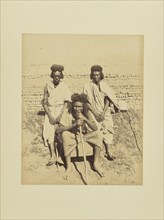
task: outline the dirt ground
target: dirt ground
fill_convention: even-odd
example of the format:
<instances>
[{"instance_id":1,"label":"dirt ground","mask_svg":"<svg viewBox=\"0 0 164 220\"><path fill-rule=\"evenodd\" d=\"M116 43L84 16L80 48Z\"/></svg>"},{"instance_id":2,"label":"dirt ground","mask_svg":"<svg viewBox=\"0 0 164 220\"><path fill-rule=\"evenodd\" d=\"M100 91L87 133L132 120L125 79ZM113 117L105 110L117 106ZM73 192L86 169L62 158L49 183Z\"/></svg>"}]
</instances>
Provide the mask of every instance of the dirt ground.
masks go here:
<instances>
[{"instance_id":1,"label":"dirt ground","mask_svg":"<svg viewBox=\"0 0 164 220\"><path fill-rule=\"evenodd\" d=\"M22 184L68 184L85 185L84 164L83 160L72 160L72 171L70 179L66 181L63 177L65 170L61 165L59 169L54 165L47 167L46 165L49 155L48 149L43 145L42 136L42 129L44 116L37 113L42 110L41 101L45 84L50 80L50 66L54 63L58 63L64 65L64 82L68 85L72 92L81 92L85 83L89 82L90 67L95 64L101 64L103 67L104 79L114 91L118 99L127 101L128 109L128 114L125 112L113 115L115 136L114 137L113 146L111 146L111 151L116 157L116 161L108 161L104 156L104 149L101 153L100 164L105 177L100 179L99 175L92 170L90 164L93 158L87 158L87 164L89 180L89 184L98 185L129 185L142 184L142 171L143 159L142 152L143 104L143 36L100 35L60 35L26 34L23 36L22 83Z\"/></svg>"},{"instance_id":2,"label":"dirt ground","mask_svg":"<svg viewBox=\"0 0 164 220\"><path fill-rule=\"evenodd\" d=\"M116 160L112 161L108 161L104 156L105 150L101 151L101 157L99 160L101 168L105 175L102 179L97 173L92 170L92 157L87 157L88 184L93 185L138 185L142 184L142 167L143 161L142 150L142 110L129 109L128 113L124 112L113 115L115 135L114 136L113 146L111 146L111 153L116 156ZM45 184L52 185L50 184L65 185L82 185L86 184L85 170L83 158L72 158L72 169L70 178L67 180L64 179L65 167L61 166L57 168L54 164L51 166L45 166L48 160L49 154L48 148L45 147L42 140L42 127L44 119L44 115L37 114L37 112L24 112L22 124L22 184L35 184L40 185Z\"/></svg>"}]
</instances>

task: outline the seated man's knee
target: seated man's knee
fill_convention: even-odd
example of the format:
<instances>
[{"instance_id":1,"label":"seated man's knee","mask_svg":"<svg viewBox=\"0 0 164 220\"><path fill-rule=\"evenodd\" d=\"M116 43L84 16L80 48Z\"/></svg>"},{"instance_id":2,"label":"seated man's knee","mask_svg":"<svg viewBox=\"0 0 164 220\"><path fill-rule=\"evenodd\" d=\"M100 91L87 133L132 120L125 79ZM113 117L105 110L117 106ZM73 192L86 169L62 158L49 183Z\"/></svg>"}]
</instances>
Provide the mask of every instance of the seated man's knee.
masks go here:
<instances>
[{"instance_id":1,"label":"seated man's knee","mask_svg":"<svg viewBox=\"0 0 164 220\"><path fill-rule=\"evenodd\" d=\"M69 131L64 131L62 134L62 138L64 139L68 137L69 133Z\"/></svg>"},{"instance_id":2,"label":"seated man's knee","mask_svg":"<svg viewBox=\"0 0 164 220\"><path fill-rule=\"evenodd\" d=\"M104 138L103 137L103 133L101 131L97 130L98 131L93 131L94 136L100 139Z\"/></svg>"}]
</instances>

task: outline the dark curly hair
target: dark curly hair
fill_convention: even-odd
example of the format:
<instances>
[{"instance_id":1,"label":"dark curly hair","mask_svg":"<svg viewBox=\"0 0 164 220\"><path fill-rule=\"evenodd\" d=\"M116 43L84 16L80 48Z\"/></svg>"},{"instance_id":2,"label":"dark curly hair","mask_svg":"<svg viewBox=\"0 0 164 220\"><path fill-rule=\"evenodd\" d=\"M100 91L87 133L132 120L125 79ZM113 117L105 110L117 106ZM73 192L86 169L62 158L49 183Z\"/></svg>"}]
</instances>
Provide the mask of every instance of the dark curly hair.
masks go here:
<instances>
[{"instance_id":1,"label":"dark curly hair","mask_svg":"<svg viewBox=\"0 0 164 220\"><path fill-rule=\"evenodd\" d=\"M88 104L87 106L88 100L87 95L83 93L79 94L78 93L74 93L71 97L72 103L72 107L75 102L79 102L83 103L83 108L84 106L83 110L83 114L86 116L88 113Z\"/></svg>"},{"instance_id":2,"label":"dark curly hair","mask_svg":"<svg viewBox=\"0 0 164 220\"><path fill-rule=\"evenodd\" d=\"M87 95L83 93L79 94L78 93L74 93L71 97L72 103L79 102L85 103L88 102Z\"/></svg>"},{"instance_id":3,"label":"dark curly hair","mask_svg":"<svg viewBox=\"0 0 164 220\"><path fill-rule=\"evenodd\" d=\"M64 77L63 73L64 69L65 68L61 65L55 64L53 64L50 69L51 69L52 73L51 71L50 77L53 78L53 74L58 71L61 73L61 77L59 78L63 79Z\"/></svg>"},{"instance_id":4,"label":"dark curly hair","mask_svg":"<svg viewBox=\"0 0 164 220\"><path fill-rule=\"evenodd\" d=\"M102 71L103 71L103 68L99 65L93 65L91 68L90 79L93 79L93 73L96 71L100 73L101 80L104 79L104 75Z\"/></svg>"}]
</instances>

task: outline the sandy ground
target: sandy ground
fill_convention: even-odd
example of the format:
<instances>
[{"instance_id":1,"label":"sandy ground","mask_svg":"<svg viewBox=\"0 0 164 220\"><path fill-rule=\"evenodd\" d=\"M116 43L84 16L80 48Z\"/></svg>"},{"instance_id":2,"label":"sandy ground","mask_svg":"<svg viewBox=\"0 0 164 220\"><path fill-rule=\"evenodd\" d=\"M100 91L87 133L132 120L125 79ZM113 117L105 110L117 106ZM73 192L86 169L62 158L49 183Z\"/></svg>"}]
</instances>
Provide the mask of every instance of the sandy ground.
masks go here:
<instances>
[{"instance_id":1,"label":"sandy ground","mask_svg":"<svg viewBox=\"0 0 164 220\"><path fill-rule=\"evenodd\" d=\"M89 181L88 183L92 185L135 185L142 184L142 130L140 129L142 126L142 111L136 110L129 110L129 116L134 119L130 122L129 117L126 112L113 115L114 121L115 133L113 146L111 146L111 152L116 156L116 160L112 161L108 161L104 156L104 149L101 153L101 157L99 161L101 168L105 175L102 179L98 174L91 169L92 161L92 157L87 157L87 166ZM67 181L64 178L65 169L63 165L57 168L55 165L50 166L46 166L49 156L49 152L47 148L43 145L42 136L42 127L44 116L39 115L35 113L24 113L24 119L22 125L22 133L23 140L22 151L22 184L53 184L64 185L66 184L71 185L73 184L78 185L82 185L86 184L86 181L84 163L82 158L72 158L72 168L70 177ZM136 144L133 131L134 131L137 139L137 143Z\"/></svg>"},{"instance_id":2,"label":"sandy ground","mask_svg":"<svg viewBox=\"0 0 164 220\"><path fill-rule=\"evenodd\" d=\"M72 163L72 170L71 177L67 182L63 178L65 170L62 165L58 170L55 165L48 167L46 165L49 154L48 149L43 145L42 136L42 128L44 116L37 114L41 109L41 101L43 94L43 89L47 81L50 81L50 66L54 63L62 64L65 68L64 73L64 80L73 92L81 92L84 84L89 81L90 67L95 64L103 65L103 71L106 77L106 82L113 88L118 99L126 99L128 105L131 122L127 113L122 113L113 115L115 132L113 145L110 150L116 157L115 161L107 161L104 157L104 151L102 152L100 160L101 168L105 174L105 178L101 178L91 169L90 164L93 158L88 158L87 165L89 177L89 184L126 185L142 184L142 168L143 160L140 151L142 152L142 133L143 121L142 117L143 103L143 36L105 35L57 35L23 34L22 67L22 105L23 109L22 116L22 184L85 184L84 165L83 161L74 160Z\"/></svg>"}]
</instances>

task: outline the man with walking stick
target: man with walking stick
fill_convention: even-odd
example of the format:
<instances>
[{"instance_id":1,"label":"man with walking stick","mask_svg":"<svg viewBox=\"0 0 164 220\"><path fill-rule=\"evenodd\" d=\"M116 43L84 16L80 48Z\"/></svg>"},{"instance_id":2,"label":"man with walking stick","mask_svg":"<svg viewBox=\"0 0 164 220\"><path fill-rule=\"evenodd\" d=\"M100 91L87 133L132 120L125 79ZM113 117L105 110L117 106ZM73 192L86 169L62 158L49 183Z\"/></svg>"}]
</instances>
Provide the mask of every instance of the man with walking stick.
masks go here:
<instances>
[{"instance_id":1,"label":"man with walking stick","mask_svg":"<svg viewBox=\"0 0 164 220\"><path fill-rule=\"evenodd\" d=\"M64 112L61 119L60 124L57 130L59 141L61 141L63 145L65 160L66 158L66 166L65 179L69 179L68 178L71 172L70 163L71 165L71 154L75 148L78 148L78 145L82 145L83 149L83 153L85 165L85 170L86 168L85 150L85 146L89 144L93 147L94 160L93 164L93 168L102 178L104 175L100 168L98 160L100 156L100 152L102 148L103 144L102 139L102 132L99 130L97 125L92 114L89 110L87 106L87 96L84 94L75 94L77 93L73 94L71 98L72 102L70 107L69 107L67 111ZM86 177L87 175L87 169L86 171Z\"/></svg>"}]
</instances>

